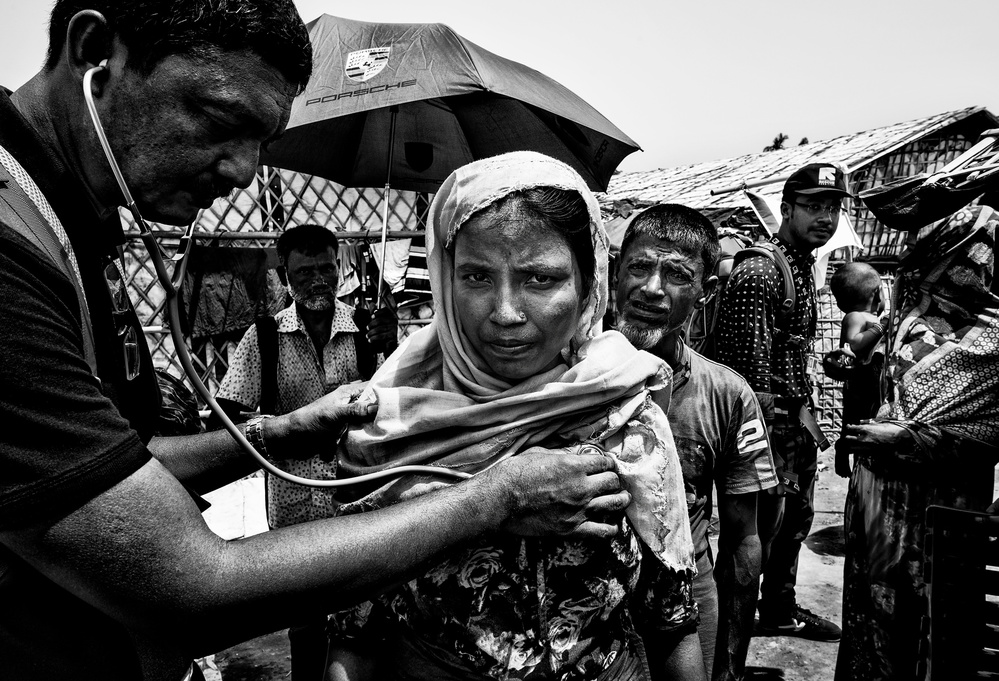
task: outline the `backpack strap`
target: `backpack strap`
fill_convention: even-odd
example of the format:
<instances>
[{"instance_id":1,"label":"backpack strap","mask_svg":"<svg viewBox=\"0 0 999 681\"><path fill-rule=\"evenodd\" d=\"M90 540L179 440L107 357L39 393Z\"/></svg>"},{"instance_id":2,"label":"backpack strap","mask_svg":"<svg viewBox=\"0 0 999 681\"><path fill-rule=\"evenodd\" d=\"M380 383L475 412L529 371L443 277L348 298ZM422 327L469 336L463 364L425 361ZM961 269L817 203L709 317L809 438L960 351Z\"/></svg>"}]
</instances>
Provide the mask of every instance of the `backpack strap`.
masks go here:
<instances>
[{"instance_id":1,"label":"backpack strap","mask_svg":"<svg viewBox=\"0 0 999 681\"><path fill-rule=\"evenodd\" d=\"M261 361L260 372L261 379L259 404L261 413L266 414L272 414L277 413L278 390L278 347L277 324L276 319L272 316L265 316L257 319L255 323L258 346Z\"/></svg>"},{"instance_id":2,"label":"backpack strap","mask_svg":"<svg viewBox=\"0 0 999 681\"><path fill-rule=\"evenodd\" d=\"M84 355L93 375L97 377L97 363L92 324L82 282L71 262L70 254L58 237L55 231L32 200L28 197L19 183L9 172L4 163L0 163L0 220L47 255L56 267L61 270L73 285L76 292L81 318L81 332L84 348ZM8 154L3 149L4 157Z\"/></svg>"},{"instance_id":3,"label":"backpack strap","mask_svg":"<svg viewBox=\"0 0 999 681\"><path fill-rule=\"evenodd\" d=\"M753 244L735 254L733 268L747 258L757 255L761 255L770 259L778 269L783 285L783 298L776 316L777 326L785 327L791 313L795 307L796 297L793 275L790 264L782 250L769 241L761 241Z\"/></svg>"},{"instance_id":4,"label":"backpack strap","mask_svg":"<svg viewBox=\"0 0 999 681\"><path fill-rule=\"evenodd\" d=\"M792 269L790 264L783 250L775 246L771 242L766 242L769 249L773 252L774 260L781 274L784 287L784 298L781 305L781 320L786 322L795 306L796 300L796 293Z\"/></svg>"}]
</instances>

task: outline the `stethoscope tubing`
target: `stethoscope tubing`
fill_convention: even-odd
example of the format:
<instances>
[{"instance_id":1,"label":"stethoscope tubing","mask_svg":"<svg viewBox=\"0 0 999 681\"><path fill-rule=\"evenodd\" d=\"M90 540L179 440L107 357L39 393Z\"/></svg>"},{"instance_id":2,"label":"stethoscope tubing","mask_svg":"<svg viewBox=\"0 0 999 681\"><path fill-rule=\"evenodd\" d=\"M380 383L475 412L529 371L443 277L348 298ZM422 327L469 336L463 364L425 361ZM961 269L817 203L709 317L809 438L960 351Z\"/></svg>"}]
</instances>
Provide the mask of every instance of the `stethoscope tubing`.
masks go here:
<instances>
[{"instance_id":1,"label":"stethoscope tubing","mask_svg":"<svg viewBox=\"0 0 999 681\"><path fill-rule=\"evenodd\" d=\"M172 276L168 271L155 236L139 212L113 154L98 114L91 87L93 76L106 66L106 60L99 65L88 70L83 77L83 91L91 119L109 165L140 233L140 237L151 259L159 281L166 294L166 306L170 332L179 361L192 385L211 410L244 451L253 457L264 470L281 479L305 486L327 488L347 487L405 475L428 475L458 479L470 478L470 474L438 466L400 466L341 480L322 480L302 477L281 469L256 450L238 427L221 408L201 379L194 365L181 328L178 292L184 278L191 251L195 221L186 230L177 253L171 260L175 263Z\"/></svg>"}]
</instances>

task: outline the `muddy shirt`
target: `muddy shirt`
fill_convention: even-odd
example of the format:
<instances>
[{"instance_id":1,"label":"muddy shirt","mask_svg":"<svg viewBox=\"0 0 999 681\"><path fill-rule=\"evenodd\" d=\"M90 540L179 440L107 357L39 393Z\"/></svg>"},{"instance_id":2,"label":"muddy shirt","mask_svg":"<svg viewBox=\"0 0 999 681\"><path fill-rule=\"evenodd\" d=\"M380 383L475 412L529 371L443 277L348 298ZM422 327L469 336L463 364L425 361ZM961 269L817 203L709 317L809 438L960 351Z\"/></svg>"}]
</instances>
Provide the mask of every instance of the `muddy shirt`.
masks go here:
<instances>
[{"instance_id":1,"label":"muddy shirt","mask_svg":"<svg viewBox=\"0 0 999 681\"><path fill-rule=\"evenodd\" d=\"M668 415L681 464L699 577L710 572L713 562L708 543L708 526L713 513L712 486L716 485L720 494L741 494L757 492L776 486L777 476L760 407L751 388L743 378L727 367L707 359L692 349L684 347L680 363L675 371L671 404Z\"/></svg>"}]
</instances>

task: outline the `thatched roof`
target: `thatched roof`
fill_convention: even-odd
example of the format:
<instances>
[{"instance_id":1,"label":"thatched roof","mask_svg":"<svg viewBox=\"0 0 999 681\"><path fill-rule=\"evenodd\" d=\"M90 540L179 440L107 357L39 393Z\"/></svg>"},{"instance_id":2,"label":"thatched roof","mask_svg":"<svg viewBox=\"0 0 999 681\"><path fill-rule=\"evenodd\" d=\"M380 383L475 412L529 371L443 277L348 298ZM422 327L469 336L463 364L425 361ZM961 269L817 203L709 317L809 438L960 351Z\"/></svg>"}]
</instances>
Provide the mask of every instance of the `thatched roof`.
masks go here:
<instances>
[{"instance_id":1,"label":"thatched roof","mask_svg":"<svg viewBox=\"0 0 999 681\"><path fill-rule=\"evenodd\" d=\"M600 203L607 213L623 215L631 208L666 202L682 203L702 210L749 206L747 199L738 191L712 196L710 190L773 178L783 178L801 166L814 162L842 163L850 171L858 170L914 141L937 134L964 134L974 140L982 130L999 127L999 119L982 106L963 109L779 150L650 171L619 173L613 177L606 193L599 195ZM762 195L780 193L782 181L755 189Z\"/></svg>"}]
</instances>

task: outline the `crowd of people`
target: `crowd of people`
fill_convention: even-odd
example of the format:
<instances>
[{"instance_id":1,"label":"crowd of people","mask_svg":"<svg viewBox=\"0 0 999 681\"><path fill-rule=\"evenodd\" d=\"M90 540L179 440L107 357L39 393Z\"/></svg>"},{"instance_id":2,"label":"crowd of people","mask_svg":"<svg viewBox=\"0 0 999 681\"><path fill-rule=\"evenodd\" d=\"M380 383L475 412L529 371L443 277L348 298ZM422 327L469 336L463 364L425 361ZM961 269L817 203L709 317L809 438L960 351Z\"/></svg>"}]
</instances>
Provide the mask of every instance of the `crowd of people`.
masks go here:
<instances>
[{"instance_id":1,"label":"crowd of people","mask_svg":"<svg viewBox=\"0 0 999 681\"><path fill-rule=\"evenodd\" d=\"M839 644L836 681L915 678L925 586L921 570L927 505L988 508L999 450L999 303L994 278L996 216L990 195L944 219L911 229L886 311L879 274L866 264L846 264L830 280L843 320L841 346L824 361L830 375L848 381L835 471L850 478L845 515L846 559L841 631L831 603L815 614L797 599L799 553L811 527L819 449L828 445L817 424L808 359L817 331L813 252L831 239L850 191L841 168L820 162L797 169L783 185L780 228L766 245L739 261L719 291L719 236L713 223L692 207L663 203L634 216L613 262L597 200L575 169L527 150L479 160L455 170L435 194L426 231L434 320L397 346L395 323L384 314L369 317L337 300L337 240L323 225L290 227L277 243L291 301L286 309L247 330L217 396L244 435L281 472L339 481L418 464L423 471L337 489L300 486L268 473L266 534L223 542L203 522L200 496L259 468L225 430L200 429L176 403L177 383L156 374L124 285L118 168L143 215L166 224L186 224L215 199L251 182L261 146L280 135L312 69L308 33L291 0L167 3L162 0L56 0L45 67L18 91L0 93L0 401L7 417L0 443L0 653L4 674L16 679L198 680L195 658L270 631L289 628L294 681L525 679L571 681L737 680L751 677L746 662L752 635L793 636ZM686 321L714 295L721 296L716 356L706 357L686 344ZM164 398L186 427L170 431L159 414ZM602 328L611 305L614 329Z\"/></svg>"}]
</instances>

